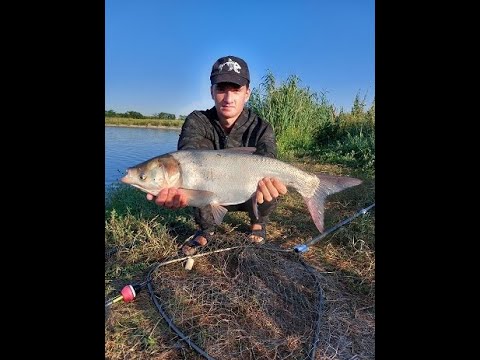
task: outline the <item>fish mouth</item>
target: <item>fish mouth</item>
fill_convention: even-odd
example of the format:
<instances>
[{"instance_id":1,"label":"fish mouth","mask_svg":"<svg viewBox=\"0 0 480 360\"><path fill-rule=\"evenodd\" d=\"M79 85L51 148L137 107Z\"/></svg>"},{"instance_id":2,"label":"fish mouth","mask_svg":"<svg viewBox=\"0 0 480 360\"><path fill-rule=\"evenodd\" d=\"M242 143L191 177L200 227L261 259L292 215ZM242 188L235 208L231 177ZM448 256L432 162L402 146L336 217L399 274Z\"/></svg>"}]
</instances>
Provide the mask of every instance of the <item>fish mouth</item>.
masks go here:
<instances>
[{"instance_id":1,"label":"fish mouth","mask_svg":"<svg viewBox=\"0 0 480 360\"><path fill-rule=\"evenodd\" d=\"M126 184L128 184L132 186L140 189L147 192L144 188L139 185L135 183L134 178L130 176L128 174L126 175L120 179L120 181Z\"/></svg>"},{"instance_id":2,"label":"fish mouth","mask_svg":"<svg viewBox=\"0 0 480 360\"><path fill-rule=\"evenodd\" d=\"M150 193L151 193L150 191L141 186L137 184L129 184L145 192Z\"/></svg>"},{"instance_id":3,"label":"fish mouth","mask_svg":"<svg viewBox=\"0 0 480 360\"><path fill-rule=\"evenodd\" d=\"M130 184L131 186L135 186L134 187L139 189L146 193L148 193L154 196L157 196L159 191L153 191L153 192L150 190L137 184Z\"/></svg>"},{"instance_id":4,"label":"fish mouth","mask_svg":"<svg viewBox=\"0 0 480 360\"><path fill-rule=\"evenodd\" d=\"M136 188L137 188L146 193L152 194L153 196L157 196L159 191L153 192L150 190L134 182L132 177L131 177L127 175L120 179L120 181L126 184L128 184Z\"/></svg>"},{"instance_id":5,"label":"fish mouth","mask_svg":"<svg viewBox=\"0 0 480 360\"><path fill-rule=\"evenodd\" d=\"M128 174L124 176L119 180L122 182L126 184L133 185L131 186L138 187L138 186L135 182L135 178Z\"/></svg>"}]
</instances>

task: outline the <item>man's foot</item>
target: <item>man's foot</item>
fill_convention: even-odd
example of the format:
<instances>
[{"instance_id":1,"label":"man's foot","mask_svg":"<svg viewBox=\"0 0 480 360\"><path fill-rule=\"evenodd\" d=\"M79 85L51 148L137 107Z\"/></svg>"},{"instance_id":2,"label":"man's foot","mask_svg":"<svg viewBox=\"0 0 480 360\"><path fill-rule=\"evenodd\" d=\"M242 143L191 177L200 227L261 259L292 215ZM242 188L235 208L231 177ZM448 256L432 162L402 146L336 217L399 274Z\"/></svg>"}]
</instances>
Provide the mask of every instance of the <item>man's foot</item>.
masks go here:
<instances>
[{"instance_id":1,"label":"man's foot","mask_svg":"<svg viewBox=\"0 0 480 360\"><path fill-rule=\"evenodd\" d=\"M214 232L210 232L203 230L200 230L196 231L192 239L188 241L182 246L182 250L183 254L187 256L191 256L195 254L197 252L197 248L206 246L208 242L208 236L210 236L214 234Z\"/></svg>"},{"instance_id":2,"label":"man's foot","mask_svg":"<svg viewBox=\"0 0 480 360\"><path fill-rule=\"evenodd\" d=\"M250 241L255 244L261 244L265 242L266 238L266 224L261 223L263 224L256 223L251 225L251 228L249 236Z\"/></svg>"}]
</instances>

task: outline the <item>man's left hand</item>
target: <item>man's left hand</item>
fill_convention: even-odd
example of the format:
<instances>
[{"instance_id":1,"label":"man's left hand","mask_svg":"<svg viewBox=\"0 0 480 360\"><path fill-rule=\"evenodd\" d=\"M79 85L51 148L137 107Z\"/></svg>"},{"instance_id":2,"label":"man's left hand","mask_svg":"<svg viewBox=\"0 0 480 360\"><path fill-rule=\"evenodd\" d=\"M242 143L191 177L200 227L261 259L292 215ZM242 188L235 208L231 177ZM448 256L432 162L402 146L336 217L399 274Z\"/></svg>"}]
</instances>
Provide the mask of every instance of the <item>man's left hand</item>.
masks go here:
<instances>
[{"instance_id":1,"label":"man's left hand","mask_svg":"<svg viewBox=\"0 0 480 360\"><path fill-rule=\"evenodd\" d=\"M287 188L279 179L275 178L270 178L266 177L259 181L256 193L257 203L261 204L265 201L269 202L276 198L280 195L283 195L287 193Z\"/></svg>"}]
</instances>

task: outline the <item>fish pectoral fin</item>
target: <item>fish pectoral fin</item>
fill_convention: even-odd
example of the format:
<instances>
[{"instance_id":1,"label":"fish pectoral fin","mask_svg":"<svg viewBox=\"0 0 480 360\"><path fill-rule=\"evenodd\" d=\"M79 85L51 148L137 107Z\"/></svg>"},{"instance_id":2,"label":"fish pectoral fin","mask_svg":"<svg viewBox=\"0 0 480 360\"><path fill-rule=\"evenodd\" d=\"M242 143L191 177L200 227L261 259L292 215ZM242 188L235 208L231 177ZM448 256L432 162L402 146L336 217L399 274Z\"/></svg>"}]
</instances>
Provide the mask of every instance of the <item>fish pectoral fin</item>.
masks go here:
<instances>
[{"instance_id":1,"label":"fish pectoral fin","mask_svg":"<svg viewBox=\"0 0 480 360\"><path fill-rule=\"evenodd\" d=\"M182 188L188 198L188 204L192 206L198 206L201 204L209 203L211 208L214 219L215 224L220 225L222 222L225 215L228 211L226 208L220 205L215 202L215 193L210 191L202 190L198 190L188 189Z\"/></svg>"},{"instance_id":2,"label":"fish pectoral fin","mask_svg":"<svg viewBox=\"0 0 480 360\"><path fill-rule=\"evenodd\" d=\"M228 211L226 208L220 205L216 204L210 204L211 208L214 219L216 225L220 225L222 222L225 215Z\"/></svg>"},{"instance_id":3,"label":"fish pectoral fin","mask_svg":"<svg viewBox=\"0 0 480 360\"><path fill-rule=\"evenodd\" d=\"M212 192L203 190L195 190L191 189L181 188L183 192L187 195L188 199L188 202L195 202L201 199L203 203L207 203L211 201L211 199L216 195Z\"/></svg>"}]
</instances>

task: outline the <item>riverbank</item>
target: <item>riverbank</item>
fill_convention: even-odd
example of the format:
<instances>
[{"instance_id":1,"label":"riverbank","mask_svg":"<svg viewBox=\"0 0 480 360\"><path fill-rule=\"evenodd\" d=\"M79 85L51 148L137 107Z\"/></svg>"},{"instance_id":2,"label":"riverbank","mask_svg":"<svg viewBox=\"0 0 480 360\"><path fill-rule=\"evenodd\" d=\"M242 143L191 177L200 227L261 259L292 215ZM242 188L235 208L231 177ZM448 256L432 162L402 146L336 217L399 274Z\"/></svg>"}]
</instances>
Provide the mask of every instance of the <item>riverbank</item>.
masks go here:
<instances>
[{"instance_id":1,"label":"riverbank","mask_svg":"<svg viewBox=\"0 0 480 360\"><path fill-rule=\"evenodd\" d=\"M155 125L145 124L147 125L143 125L123 124L109 124L105 123L105 127L121 127L148 128L159 129L172 130L176 130L180 131L182 127L175 126Z\"/></svg>"},{"instance_id":2,"label":"riverbank","mask_svg":"<svg viewBox=\"0 0 480 360\"><path fill-rule=\"evenodd\" d=\"M183 126L184 120L157 119L153 118L141 119L128 118L114 117L105 117L105 126L115 126L134 127L147 128L170 129L179 129Z\"/></svg>"}]
</instances>

